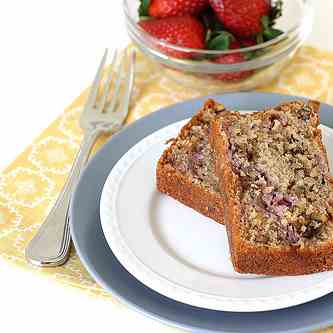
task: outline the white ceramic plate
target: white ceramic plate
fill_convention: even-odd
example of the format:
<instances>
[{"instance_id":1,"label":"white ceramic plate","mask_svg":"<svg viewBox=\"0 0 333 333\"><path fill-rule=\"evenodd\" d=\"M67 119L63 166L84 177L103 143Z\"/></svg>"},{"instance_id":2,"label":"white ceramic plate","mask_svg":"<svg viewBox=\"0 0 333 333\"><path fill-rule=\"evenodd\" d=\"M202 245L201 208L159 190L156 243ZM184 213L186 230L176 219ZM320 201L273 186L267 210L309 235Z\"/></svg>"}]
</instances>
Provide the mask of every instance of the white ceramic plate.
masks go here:
<instances>
[{"instance_id":1,"label":"white ceramic plate","mask_svg":"<svg viewBox=\"0 0 333 333\"><path fill-rule=\"evenodd\" d=\"M155 185L155 176L156 164L165 147L165 141L177 134L186 121L181 121L157 131L139 142L122 157L112 170L105 184L102 194L100 212L103 231L110 248L121 263L132 275L149 287L162 294L175 300L195 306L209 309L240 312L268 311L297 305L320 297L333 291L333 272L329 272L295 277L267 277L252 275L242 275L235 272L231 263L225 227L201 215L193 210L158 192ZM333 153L333 130L322 125L324 139L331 164Z\"/></svg>"}]
</instances>

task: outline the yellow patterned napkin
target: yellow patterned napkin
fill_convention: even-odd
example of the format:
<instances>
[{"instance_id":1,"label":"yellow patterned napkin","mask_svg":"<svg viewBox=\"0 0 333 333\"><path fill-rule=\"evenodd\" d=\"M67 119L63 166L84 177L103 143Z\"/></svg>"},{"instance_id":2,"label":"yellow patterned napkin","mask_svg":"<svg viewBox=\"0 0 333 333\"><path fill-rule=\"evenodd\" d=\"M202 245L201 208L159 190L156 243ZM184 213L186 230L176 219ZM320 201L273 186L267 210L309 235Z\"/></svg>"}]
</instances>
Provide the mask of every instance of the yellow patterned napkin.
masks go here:
<instances>
[{"instance_id":1,"label":"yellow patterned napkin","mask_svg":"<svg viewBox=\"0 0 333 333\"><path fill-rule=\"evenodd\" d=\"M112 295L107 293L93 281L81 264L74 250L68 262L64 266L56 268L36 268L28 265L24 258L24 249L39 227L41 223L52 207L63 185L79 146L82 135L81 131L78 127L78 118L87 93L85 90L65 111L58 119L54 122L6 169L0 175L0 257L22 267L35 270L65 284L81 289L91 294L112 299ZM290 65L281 74L279 78L272 83L260 89L260 91L281 93L295 95L301 95L333 104L333 53L306 46L298 52ZM162 76L161 72L154 70L155 66L139 52L137 59L136 77L133 106L128 117L129 123L162 107L188 99L208 94L209 91L199 91L189 88L185 89L172 80ZM97 146L101 145L108 138L102 138ZM325 330L326 333L333 332L333 330Z\"/></svg>"}]
</instances>

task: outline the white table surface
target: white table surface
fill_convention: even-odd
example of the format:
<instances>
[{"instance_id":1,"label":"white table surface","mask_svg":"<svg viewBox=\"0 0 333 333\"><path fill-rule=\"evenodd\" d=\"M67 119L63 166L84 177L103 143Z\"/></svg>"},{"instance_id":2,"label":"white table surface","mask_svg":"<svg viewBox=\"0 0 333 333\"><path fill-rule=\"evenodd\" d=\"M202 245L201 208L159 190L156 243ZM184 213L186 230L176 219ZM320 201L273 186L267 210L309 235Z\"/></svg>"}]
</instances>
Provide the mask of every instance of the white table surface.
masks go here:
<instances>
[{"instance_id":1,"label":"white table surface","mask_svg":"<svg viewBox=\"0 0 333 333\"><path fill-rule=\"evenodd\" d=\"M124 46L128 40L124 26L120 0L70 1L43 1L33 0L27 1L11 0L1 5L0 24L0 94L1 98L0 143L1 150L0 170L4 167L64 109L92 79L104 47L117 47ZM107 301L93 298L75 290L64 287L32 272L25 272L0 260L0 332L99 332L103 331L118 332L175 332L173 330L122 307L116 306ZM316 11L315 27L308 43L333 50L333 21L331 17L333 10L333 1L323 0L314 0Z\"/></svg>"}]
</instances>

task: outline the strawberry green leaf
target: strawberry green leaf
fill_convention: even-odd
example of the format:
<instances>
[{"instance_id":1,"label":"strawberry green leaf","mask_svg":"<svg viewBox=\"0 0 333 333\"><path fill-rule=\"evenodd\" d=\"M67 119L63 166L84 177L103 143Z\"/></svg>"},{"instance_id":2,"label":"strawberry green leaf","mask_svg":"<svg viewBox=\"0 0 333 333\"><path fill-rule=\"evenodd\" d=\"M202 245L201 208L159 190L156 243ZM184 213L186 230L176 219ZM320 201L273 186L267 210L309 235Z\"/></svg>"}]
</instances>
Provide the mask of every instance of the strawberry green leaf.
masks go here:
<instances>
[{"instance_id":1,"label":"strawberry green leaf","mask_svg":"<svg viewBox=\"0 0 333 333\"><path fill-rule=\"evenodd\" d=\"M216 19L216 16L214 16L214 18L211 22L211 26L212 30L217 31L223 31L223 26L221 22Z\"/></svg>"},{"instance_id":2,"label":"strawberry green leaf","mask_svg":"<svg viewBox=\"0 0 333 333\"><path fill-rule=\"evenodd\" d=\"M253 51L249 51L244 53L245 58L247 61L252 60L259 57L264 54L264 51L262 50L257 50Z\"/></svg>"},{"instance_id":3,"label":"strawberry green leaf","mask_svg":"<svg viewBox=\"0 0 333 333\"><path fill-rule=\"evenodd\" d=\"M150 0L141 0L140 3L139 11L139 15L140 17L144 17L149 16L149 10Z\"/></svg>"},{"instance_id":4,"label":"strawberry green leaf","mask_svg":"<svg viewBox=\"0 0 333 333\"><path fill-rule=\"evenodd\" d=\"M263 43L263 42L271 40L277 37L283 33L282 31L277 29L273 28L273 23L271 15L269 16L264 16L261 18L262 28L262 32L257 35L257 44Z\"/></svg>"},{"instance_id":5,"label":"strawberry green leaf","mask_svg":"<svg viewBox=\"0 0 333 333\"><path fill-rule=\"evenodd\" d=\"M265 41L268 41L273 39L281 35L282 33L283 35L283 31L276 29L271 28L266 30L263 33L263 34Z\"/></svg>"},{"instance_id":6,"label":"strawberry green leaf","mask_svg":"<svg viewBox=\"0 0 333 333\"><path fill-rule=\"evenodd\" d=\"M233 39L233 35L226 31L222 31L214 37L208 41L207 46L208 49L215 50L228 50L231 42Z\"/></svg>"},{"instance_id":7,"label":"strawberry green leaf","mask_svg":"<svg viewBox=\"0 0 333 333\"><path fill-rule=\"evenodd\" d=\"M247 61L251 60L255 58L256 58L256 52L254 51L252 52L248 52L244 53L244 56Z\"/></svg>"}]
</instances>

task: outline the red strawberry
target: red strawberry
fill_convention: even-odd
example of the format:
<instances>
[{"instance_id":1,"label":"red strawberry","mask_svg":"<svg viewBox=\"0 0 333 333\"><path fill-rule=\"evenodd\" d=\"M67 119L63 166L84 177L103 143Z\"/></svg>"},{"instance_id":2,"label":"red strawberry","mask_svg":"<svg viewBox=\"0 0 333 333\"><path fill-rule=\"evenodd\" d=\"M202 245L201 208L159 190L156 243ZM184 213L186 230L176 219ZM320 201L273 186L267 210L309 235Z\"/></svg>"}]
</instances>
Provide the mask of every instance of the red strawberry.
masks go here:
<instances>
[{"instance_id":1,"label":"red strawberry","mask_svg":"<svg viewBox=\"0 0 333 333\"><path fill-rule=\"evenodd\" d=\"M235 39L231 41L229 47L231 49L237 49L241 48L241 45L239 41Z\"/></svg>"},{"instance_id":2,"label":"red strawberry","mask_svg":"<svg viewBox=\"0 0 333 333\"><path fill-rule=\"evenodd\" d=\"M249 47L257 45L257 40L256 42L255 38L242 38L244 39L239 39L240 44L244 47Z\"/></svg>"},{"instance_id":3,"label":"red strawberry","mask_svg":"<svg viewBox=\"0 0 333 333\"><path fill-rule=\"evenodd\" d=\"M188 15L181 17L174 17L155 19L144 20L139 22L139 25L148 33L161 40L183 47L199 49L205 49L205 30L203 24L195 17ZM169 55L180 58L191 58L193 54L175 50L165 47L160 48Z\"/></svg>"},{"instance_id":4,"label":"red strawberry","mask_svg":"<svg viewBox=\"0 0 333 333\"><path fill-rule=\"evenodd\" d=\"M164 17L179 16L183 16L189 14L195 15L199 13L209 6L208 0L147 0L141 0L141 7L140 11L146 12L149 16L161 18Z\"/></svg>"},{"instance_id":5,"label":"red strawberry","mask_svg":"<svg viewBox=\"0 0 333 333\"><path fill-rule=\"evenodd\" d=\"M247 70L249 71L228 72L226 72L214 75L216 79L218 79L224 81L237 81L245 79L253 74L253 70ZM242 53L238 52L230 54L220 56L215 59L214 60L215 63L224 64L233 64L240 63L246 61L245 55Z\"/></svg>"},{"instance_id":6,"label":"red strawberry","mask_svg":"<svg viewBox=\"0 0 333 333\"><path fill-rule=\"evenodd\" d=\"M240 37L248 37L256 35L262 31L262 22L261 20L263 16L269 16L271 9L271 5L270 0L209 0L210 4L214 10L216 14L223 24L225 28L229 30L237 36Z\"/></svg>"}]
</instances>

